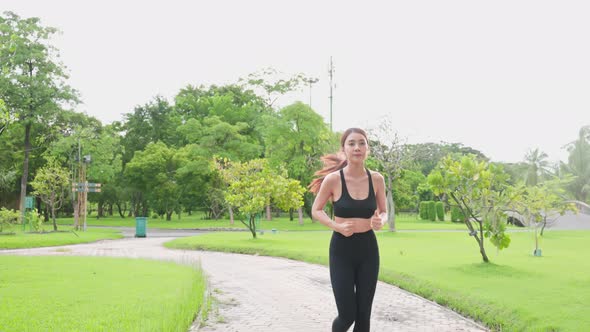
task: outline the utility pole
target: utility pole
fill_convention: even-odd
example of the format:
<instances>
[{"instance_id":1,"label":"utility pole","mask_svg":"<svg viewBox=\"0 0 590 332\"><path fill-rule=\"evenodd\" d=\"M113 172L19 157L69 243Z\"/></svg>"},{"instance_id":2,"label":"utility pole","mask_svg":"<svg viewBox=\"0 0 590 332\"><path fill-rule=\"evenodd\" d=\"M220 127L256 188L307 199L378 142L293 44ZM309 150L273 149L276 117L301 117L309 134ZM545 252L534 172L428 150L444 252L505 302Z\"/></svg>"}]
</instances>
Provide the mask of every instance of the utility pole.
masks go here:
<instances>
[{"instance_id":1,"label":"utility pole","mask_svg":"<svg viewBox=\"0 0 590 332\"><path fill-rule=\"evenodd\" d=\"M330 77L330 97L329 95L330 103L330 130L333 131L333 120L332 116L333 106L333 79L334 69L332 59L332 57L330 57L329 77Z\"/></svg>"},{"instance_id":2,"label":"utility pole","mask_svg":"<svg viewBox=\"0 0 590 332\"><path fill-rule=\"evenodd\" d=\"M74 204L74 228L75 230L79 230L80 226L80 211L81 197L81 193L79 192L74 192L76 197ZM77 181L73 182L73 186L75 182L76 183L80 183L82 181L80 181L82 177L81 175L82 171L81 162L82 162L81 155L81 148L80 137L78 137L78 146L77 157L76 159L78 163L78 174Z\"/></svg>"}]
</instances>

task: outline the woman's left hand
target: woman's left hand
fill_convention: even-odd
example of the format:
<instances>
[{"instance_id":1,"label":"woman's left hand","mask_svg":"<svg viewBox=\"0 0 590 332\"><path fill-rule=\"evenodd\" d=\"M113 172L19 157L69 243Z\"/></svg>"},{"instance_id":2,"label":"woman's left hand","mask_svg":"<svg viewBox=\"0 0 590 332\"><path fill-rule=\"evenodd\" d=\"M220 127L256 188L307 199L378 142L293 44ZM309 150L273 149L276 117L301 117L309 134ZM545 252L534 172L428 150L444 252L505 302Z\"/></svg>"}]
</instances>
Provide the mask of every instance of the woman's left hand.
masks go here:
<instances>
[{"instance_id":1,"label":"woman's left hand","mask_svg":"<svg viewBox=\"0 0 590 332\"><path fill-rule=\"evenodd\" d=\"M378 210L375 210L375 212L370 221L371 227L374 230L379 230L383 227L383 223L382 219L378 213Z\"/></svg>"}]
</instances>

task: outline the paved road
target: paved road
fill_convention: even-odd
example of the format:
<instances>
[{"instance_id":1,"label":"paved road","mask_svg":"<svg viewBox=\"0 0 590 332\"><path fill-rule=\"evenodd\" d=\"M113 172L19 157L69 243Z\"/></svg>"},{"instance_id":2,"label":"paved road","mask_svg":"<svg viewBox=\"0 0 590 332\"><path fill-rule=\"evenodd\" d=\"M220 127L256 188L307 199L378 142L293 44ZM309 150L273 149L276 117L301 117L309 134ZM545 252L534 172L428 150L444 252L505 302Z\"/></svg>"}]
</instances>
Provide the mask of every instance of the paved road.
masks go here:
<instances>
[{"instance_id":1,"label":"paved road","mask_svg":"<svg viewBox=\"0 0 590 332\"><path fill-rule=\"evenodd\" d=\"M170 260L188 264L200 263L207 275L213 295L219 302L219 315L215 316L204 326L193 325L191 331L215 332L258 331L293 331L297 332L318 331L329 331L331 322L336 312L330 285L328 269L323 266L304 263L286 259L257 256L197 251L171 250L161 245L173 237L157 237L155 232L152 237L102 241L94 243L68 246L0 251L0 254L41 255L73 255L108 256ZM372 331L486 331L483 327L458 315L452 311L393 286L379 282L376 293L372 319ZM182 234L189 235L183 230Z\"/></svg>"},{"instance_id":2,"label":"paved road","mask_svg":"<svg viewBox=\"0 0 590 332\"><path fill-rule=\"evenodd\" d=\"M575 214L569 212L562 216L557 217L555 221L551 222L547 227L547 229L554 230L586 230L590 229L590 215L581 213Z\"/></svg>"}]
</instances>

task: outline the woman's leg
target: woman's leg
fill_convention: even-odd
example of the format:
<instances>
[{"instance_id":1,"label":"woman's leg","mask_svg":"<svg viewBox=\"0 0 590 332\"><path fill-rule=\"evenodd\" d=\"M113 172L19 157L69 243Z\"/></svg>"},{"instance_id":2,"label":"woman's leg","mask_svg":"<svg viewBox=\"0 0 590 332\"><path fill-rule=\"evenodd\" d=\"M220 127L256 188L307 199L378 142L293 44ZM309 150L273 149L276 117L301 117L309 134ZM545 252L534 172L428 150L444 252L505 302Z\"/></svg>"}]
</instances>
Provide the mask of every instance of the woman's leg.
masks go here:
<instances>
[{"instance_id":1,"label":"woman's leg","mask_svg":"<svg viewBox=\"0 0 590 332\"><path fill-rule=\"evenodd\" d=\"M376 243L375 246L371 246L362 262L357 268L355 277L356 291L356 320L353 332L370 332L370 322L372 307L379 271L379 255Z\"/></svg>"},{"instance_id":2,"label":"woman's leg","mask_svg":"<svg viewBox=\"0 0 590 332\"><path fill-rule=\"evenodd\" d=\"M332 329L333 332L346 332L355 320L357 309L356 305L355 286L355 271L353 263L350 258L345 247L341 246L349 243L342 243L345 239L340 238L336 234L332 239L330 246L330 274L332 287L338 312L338 316L333 320Z\"/></svg>"}]
</instances>

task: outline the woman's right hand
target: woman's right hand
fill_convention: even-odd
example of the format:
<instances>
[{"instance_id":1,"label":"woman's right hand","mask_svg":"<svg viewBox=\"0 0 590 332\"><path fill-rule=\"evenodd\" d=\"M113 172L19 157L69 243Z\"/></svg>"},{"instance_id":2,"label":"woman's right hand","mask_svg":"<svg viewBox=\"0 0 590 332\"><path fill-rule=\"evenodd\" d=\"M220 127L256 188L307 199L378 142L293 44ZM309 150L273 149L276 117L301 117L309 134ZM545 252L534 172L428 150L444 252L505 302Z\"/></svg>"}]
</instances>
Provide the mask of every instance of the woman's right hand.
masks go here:
<instances>
[{"instance_id":1,"label":"woman's right hand","mask_svg":"<svg viewBox=\"0 0 590 332\"><path fill-rule=\"evenodd\" d=\"M340 223L336 223L336 231L342 234L343 236L348 237L349 237L354 234L354 231L353 222L349 221L347 221Z\"/></svg>"}]
</instances>

